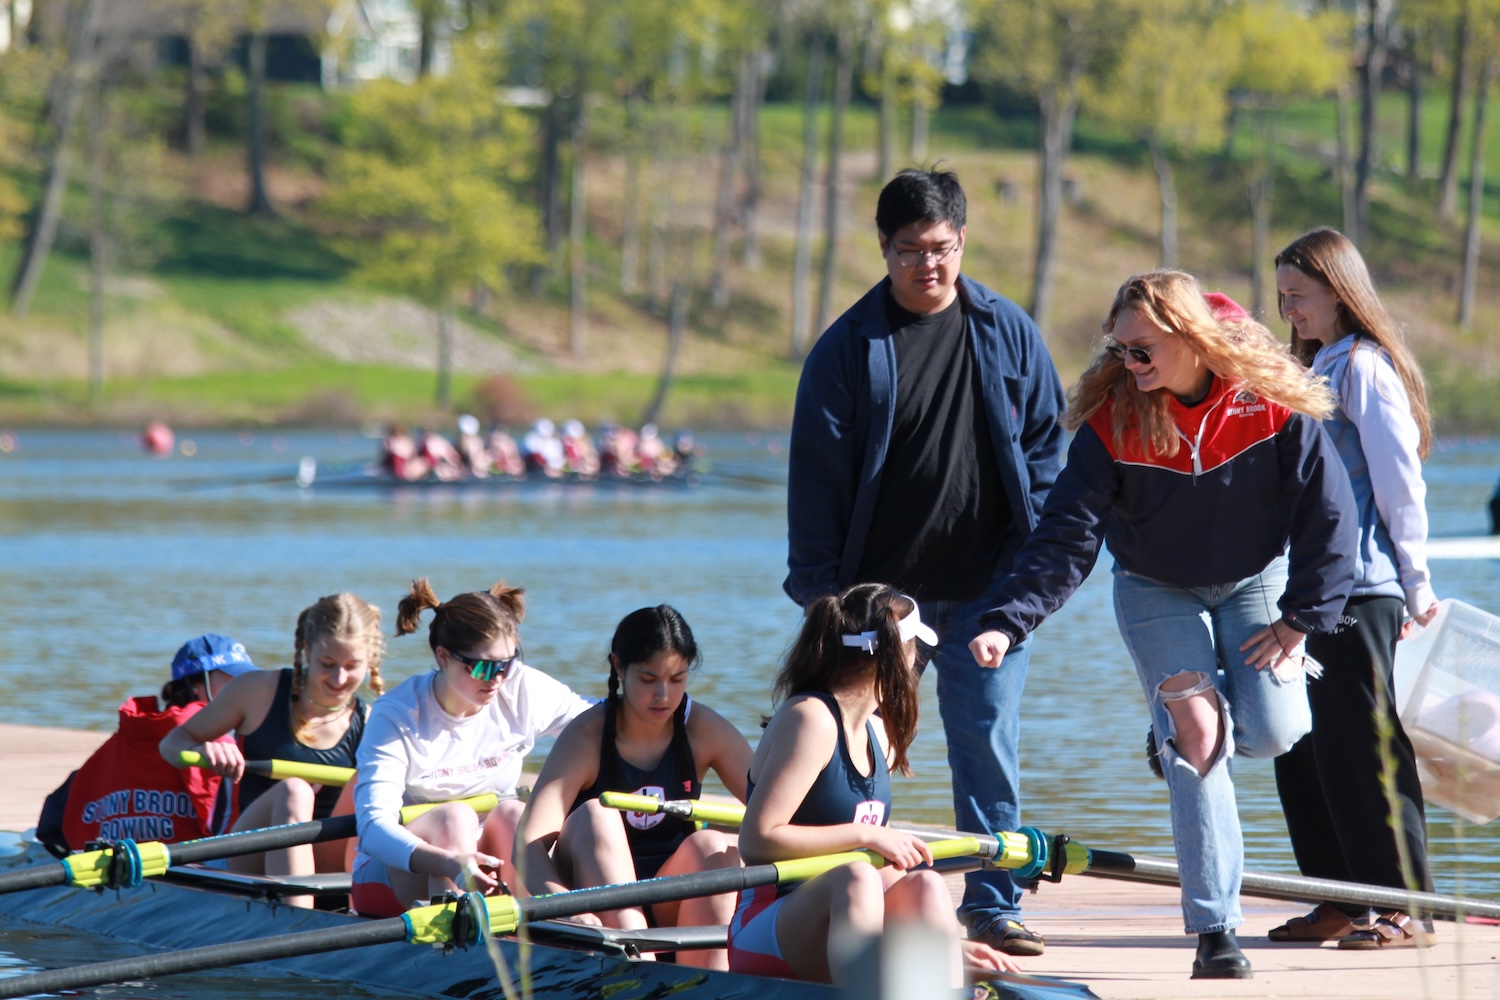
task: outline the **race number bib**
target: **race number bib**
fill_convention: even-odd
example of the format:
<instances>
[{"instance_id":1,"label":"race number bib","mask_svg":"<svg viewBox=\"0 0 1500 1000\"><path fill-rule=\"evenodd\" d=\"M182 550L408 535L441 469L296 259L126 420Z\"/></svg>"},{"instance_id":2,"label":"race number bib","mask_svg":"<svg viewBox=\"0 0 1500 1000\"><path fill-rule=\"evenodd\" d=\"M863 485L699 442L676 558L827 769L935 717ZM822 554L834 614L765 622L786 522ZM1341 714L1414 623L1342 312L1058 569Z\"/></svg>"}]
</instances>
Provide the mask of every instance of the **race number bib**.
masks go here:
<instances>
[{"instance_id":1,"label":"race number bib","mask_svg":"<svg viewBox=\"0 0 1500 1000\"><path fill-rule=\"evenodd\" d=\"M882 825L885 817L885 804L877 800L868 800L857 804L852 822L859 824Z\"/></svg>"}]
</instances>

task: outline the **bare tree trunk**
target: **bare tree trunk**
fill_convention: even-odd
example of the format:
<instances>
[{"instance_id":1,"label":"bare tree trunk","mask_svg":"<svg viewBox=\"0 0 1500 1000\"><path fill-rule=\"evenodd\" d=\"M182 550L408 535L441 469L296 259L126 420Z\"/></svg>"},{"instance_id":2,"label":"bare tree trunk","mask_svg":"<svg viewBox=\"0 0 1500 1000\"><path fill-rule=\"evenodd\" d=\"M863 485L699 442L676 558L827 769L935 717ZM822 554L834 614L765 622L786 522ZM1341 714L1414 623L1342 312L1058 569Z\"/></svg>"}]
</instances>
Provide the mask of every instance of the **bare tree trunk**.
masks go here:
<instances>
[{"instance_id":1,"label":"bare tree trunk","mask_svg":"<svg viewBox=\"0 0 1500 1000\"><path fill-rule=\"evenodd\" d=\"M877 179L882 184L888 182L894 174L898 133L899 129L896 84L890 65L887 38L886 47L881 53L879 71L880 75L879 136Z\"/></svg>"},{"instance_id":2,"label":"bare tree trunk","mask_svg":"<svg viewBox=\"0 0 1500 1000\"><path fill-rule=\"evenodd\" d=\"M1257 134L1256 149L1252 154L1253 172L1249 188L1252 214L1251 315L1257 318L1265 316L1265 273L1269 250L1269 236L1275 171L1273 111L1261 110L1255 112L1252 127Z\"/></svg>"},{"instance_id":3,"label":"bare tree trunk","mask_svg":"<svg viewBox=\"0 0 1500 1000\"><path fill-rule=\"evenodd\" d=\"M690 292L686 275L680 272L672 284L670 300L668 341L662 369L655 392L641 418L641 425L658 423L675 376L675 365L686 330Z\"/></svg>"},{"instance_id":4,"label":"bare tree trunk","mask_svg":"<svg viewBox=\"0 0 1500 1000\"><path fill-rule=\"evenodd\" d=\"M418 19L419 37L418 79L426 78L432 71L435 47L435 36L438 5L427 0L417 0L415 6Z\"/></svg>"},{"instance_id":5,"label":"bare tree trunk","mask_svg":"<svg viewBox=\"0 0 1500 1000\"><path fill-rule=\"evenodd\" d=\"M254 31L249 37L248 50L249 79L248 84L248 169L252 188L247 213L257 216L271 216L276 213L269 195L265 177L265 149L264 102L268 35L264 29Z\"/></svg>"},{"instance_id":6,"label":"bare tree trunk","mask_svg":"<svg viewBox=\"0 0 1500 1000\"><path fill-rule=\"evenodd\" d=\"M1470 185L1458 319L1459 326L1467 331L1473 324L1481 244L1480 224L1483 204L1485 173L1485 151L1488 95L1497 69L1497 60L1493 54L1484 59L1475 96L1470 163Z\"/></svg>"},{"instance_id":7,"label":"bare tree trunk","mask_svg":"<svg viewBox=\"0 0 1500 1000\"><path fill-rule=\"evenodd\" d=\"M764 100L768 64L772 57L769 50L761 49L747 65L751 76L747 90L749 97L744 107L745 118L742 124L743 143L742 148L743 161L741 169L744 179L744 194L740 209L740 225L742 233L742 263L748 270L757 271L762 267L763 261L758 229L758 214L761 192L761 175L759 113Z\"/></svg>"},{"instance_id":8,"label":"bare tree trunk","mask_svg":"<svg viewBox=\"0 0 1500 1000\"><path fill-rule=\"evenodd\" d=\"M931 110L920 93L914 101L912 109L911 154L910 159L913 164L923 164L927 161L930 131L930 118Z\"/></svg>"},{"instance_id":9,"label":"bare tree trunk","mask_svg":"<svg viewBox=\"0 0 1500 1000\"><path fill-rule=\"evenodd\" d=\"M1073 123L1077 108L1077 99L1070 84L1046 89L1041 96L1041 115L1040 176L1037 241L1030 314L1040 329L1046 331L1054 278L1057 239L1061 213L1063 169L1071 138Z\"/></svg>"},{"instance_id":10,"label":"bare tree trunk","mask_svg":"<svg viewBox=\"0 0 1500 1000\"><path fill-rule=\"evenodd\" d=\"M1353 166L1351 159L1351 141L1350 103L1347 88L1340 85L1336 98L1337 130L1337 177L1342 198L1343 232L1354 232L1358 225Z\"/></svg>"},{"instance_id":11,"label":"bare tree trunk","mask_svg":"<svg viewBox=\"0 0 1500 1000\"><path fill-rule=\"evenodd\" d=\"M1407 51L1407 106L1406 179L1410 187L1418 181L1420 173L1421 128L1423 87L1423 77L1418 35L1413 31L1408 38Z\"/></svg>"},{"instance_id":12,"label":"bare tree trunk","mask_svg":"<svg viewBox=\"0 0 1500 1000\"><path fill-rule=\"evenodd\" d=\"M755 57L746 52L741 58L731 105L728 133L721 150L714 223L712 267L709 281L711 300L715 308L722 309L729 305L730 297L727 276L731 247L732 226L735 220L735 174L742 157L742 131L745 115L742 106L750 97L746 90L748 79L746 66Z\"/></svg>"},{"instance_id":13,"label":"bare tree trunk","mask_svg":"<svg viewBox=\"0 0 1500 1000\"><path fill-rule=\"evenodd\" d=\"M633 87L626 96L625 107L627 137L625 155L624 221L620 263L620 292L627 296L636 294L639 287L642 216L640 208L642 147L639 138L641 131L640 94Z\"/></svg>"},{"instance_id":14,"label":"bare tree trunk","mask_svg":"<svg viewBox=\"0 0 1500 1000\"><path fill-rule=\"evenodd\" d=\"M564 121L564 101L554 88L550 96L544 120L542 147L540 161L540 185L539 196L548 264L532 271L533 294L540 295L548 279L557 275L562 239L562 207L560 147Z\"/></svg>"},{"instance_id":15,"label":"bare tree trunk","mask_svg":"<svg viewBox=\"0 0 1500 1000\"><path fill-rule=\"evenodd\" d=\"M651 228L651 239L648 248L648 291L654 303L661 303L670 297L670 286L668 277L669 237L668 227L674 210L673 192L670 184L660 182L655 186L654 213ZM660 179L666 172L660 168L660 144L653 146L652 174Z\"/></svg>"},{"instance_id":16,"label":"bare tree trunk","mask_svg":"<svg viewBox=\"0 0 1500 1000\"><path fill-rule=\"evenodd\" d=\"M1450 220L1456 215L1457 205L1459 148L1462 126L1462 110L1468 82L1471 33L1469 9L1465 2L1455 26L1453 77L1450 94L1450 104L1439 183L1438 215L1441 219Z\"/></svg>"},{"instance_id":17,"label":"bare tree trunk","mask_svg":"<svg viewBox=\"0 0 1500 1000\"><path fill-rule=\"evenodd\" d=\"M1157 177L1160 197L1161 217L1160 246L1160 266L1164 268L1176 268L1178 256L1178 202L1172 164L1158 137L1153 135L1148 141L1154 169Z\"/></svg>"},{"instance_id":18,"label":"bare tree trunk","mask_svg":"<svg viewBox=\"0 0 1500 1000\"><path fill-rule=\"evenodd\" d=\"M88 181L90 213L90 290L88 340L88 376L90 401L96 408L102 400L104 377L104 358L103 335L107 273L109 269L110 247L106 182L107 133L106 92L101 81L91 88L88 129L89 174Z\"/></svg>"},{"instance_id":19,"label":"bare tree trunk","mask_svg":"<svg viewBox=\"0 0 1500 1000\"><path fill-rule=\"evenodd\" d=\"M1364 66L1360 75L1361 108L1360 123L1360 144L1355 166L1355 226L1345 234L1356 244L1362 243L1368 221L1369 194L1368 188L1376 154L1376 127L1377 107L1386 46L1386 19L1388 15L1384 0L1366 0L1367 23Z\"/></svg>"},{"instance_id":20,"label":"bare tree trunk","mask_svg":"<svg viewBox=\"0 0 1500 1000\"><path fill-rule=\"evenodd\" d=\"M54 91L58 101L52 110L56 127L52 130L40 203L24 239L21 257L11 288L10 310L18 320L27 314L46 260L55 241L71 160L70 136L89 80L96 68L97 26L102 0L81 0L77 13L69 24L67 63L61 72L61 84Z\"/></svg>"},{"instance_id":21,"label":"bare tree trunk","mask_svg":"<svg viewBox=\"0 0 1500 1000\"><path fill-rule=\"evenodd\" d=\"M451 388L453 341L453 324L454 318L452 304L445 299L437 311L438 348L436 389L435 400L438 407L445 409L451 404Z\"/></svg>"},{"instance_id":22,"label":"bare tree trunk","mask_svg":"<svg viewBox=\"0 0 1500 1000\"><path fill-rule=\"evenodd\" d=\"M205 71L202 45L194 40L190 31L187 39L188 53L188 69L186 83L184 132L184 143L186 151L190 156L197 156L204 148L206 136L206 120Z\"/></svg>"},{"instance_id":23,"label":"bare tree trunk","mask_svg":"<svg viewBox=\"0 0 1500 1000\"><path fill-rule=\"evenodd\" d=\"M804 151L797 219L793 277L792 358L801 360L806 354L810 338L808 328L811 322L809 292L812 246L814 177L818 150L817 133L817 112L822 86L825 39L819 35L809 45L809 60L804 98Z\"/></svg>"},{"instance_id":24,"label":"bare tree trunk","mask_svg":"<svg viewBox=\"0 0 1500 1000\"><path fill-rule=\"evenodd\" d=\"M582 84L585 70L580 66L578 71L579 83L572 132L573 155L569 236L570 250L570 325L569 348L573 357L581 357L585 351L587 334L586 300L587 294L587 134L588 125L586 93Z\"/></svg>"},{"instance_id":25,"label":"bare tree trunk","mask_svg":"<svg viewBox=\"0 0 1500 1000\"><path fill-rule=\"evenodd\" d=\"M839 188L844 117L851 97L853 68L853 26L846 21L838 27L836 35L835 90L829 130L825 188L824 248L819 296L813 329L820 332L827 327L833 307L833 294L837 276L839 223L841 218Z\"/></svg>"}]
</instances>

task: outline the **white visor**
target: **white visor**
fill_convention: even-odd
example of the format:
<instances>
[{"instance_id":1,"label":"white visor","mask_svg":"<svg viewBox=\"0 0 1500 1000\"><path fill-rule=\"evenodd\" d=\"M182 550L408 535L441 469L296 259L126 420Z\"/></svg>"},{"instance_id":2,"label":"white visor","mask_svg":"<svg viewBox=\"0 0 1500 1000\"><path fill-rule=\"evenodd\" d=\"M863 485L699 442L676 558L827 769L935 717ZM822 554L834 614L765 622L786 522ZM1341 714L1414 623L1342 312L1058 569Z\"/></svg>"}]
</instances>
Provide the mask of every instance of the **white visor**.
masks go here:
<instances>
[{"instance_id":1,"label":"white visor","mask_svg":"<svg viewBox=\"0 0 1500 1000\"><path fill-rule=\"evenodd\" d=\"M908 597L912 604L912 610L898 622L898 632L903 643L915 638L932 647L938 646L938 637L932 629L921 620L919 609L916 601ZM869 653L874 653L877 646L877 631L872 630L854 634L845 634L840 637L843 646L860 648Z\"/></svg>"}]
</instances>

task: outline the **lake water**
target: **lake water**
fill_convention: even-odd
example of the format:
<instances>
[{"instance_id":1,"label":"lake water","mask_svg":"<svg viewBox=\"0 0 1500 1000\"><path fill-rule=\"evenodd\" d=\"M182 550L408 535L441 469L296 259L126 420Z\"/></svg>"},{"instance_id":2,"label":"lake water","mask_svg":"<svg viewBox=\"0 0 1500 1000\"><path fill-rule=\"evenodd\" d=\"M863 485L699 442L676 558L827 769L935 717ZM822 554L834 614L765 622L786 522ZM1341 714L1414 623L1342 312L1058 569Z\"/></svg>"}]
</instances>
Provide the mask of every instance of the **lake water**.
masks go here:
<instances>
[{"instance_id":1,"label":"lake water","mask_svg":"<svg viewBox=\"0 0 1500 1000\"><path fill-rule=\"evenodd\" d=\"M528 612L521 633L529 662L588 694L603 694L607 644L617 620L640 605L675 605L693 626L705 658L690 688L753 736L770 703L770 682L801 615L780 590L785 558L784 438L719 434L706 438L709 473L697 487L612 488L554 484L491 488L298 488L292 481L299 456L315 455L324 469L370 458L377 444L351 432L189 433L197 454L160 459L144 455L127 432L23 431L0 461L0 721L110 731L123 698L159 689L178 644L208 630L243 640L260 667L289 666L296 613L322 594L351 589L384 609L388 624L411 579L428 575L441 598L503 579L527 588ZM1038 632L1023 709L1024 820L1092 846L1170 857L1165 785L1151 776L1141 755L1149 717L1112 617L1107 556L1080 593ZM1485 503L1500 469L1500 446L1490 442L1446 442L1427 465L1433 535L1473 535L1488 531ZM1500 897L1500 824L1477 828L1433 807L1428 816L1438 891ZM1295 873L1268 762L1238 761L1235 769L1250 869ZM896 814L905 819L952 823L949 778L932 684L924 683L923 724L912 755L916 778L896 782ZM1434 562L1437 592L1500 612L1500 561ZM391 641L383 671L389 685L432 665L422 632ZM0 953L16 943L0 934Z\"/></svg>"}]
</instances>

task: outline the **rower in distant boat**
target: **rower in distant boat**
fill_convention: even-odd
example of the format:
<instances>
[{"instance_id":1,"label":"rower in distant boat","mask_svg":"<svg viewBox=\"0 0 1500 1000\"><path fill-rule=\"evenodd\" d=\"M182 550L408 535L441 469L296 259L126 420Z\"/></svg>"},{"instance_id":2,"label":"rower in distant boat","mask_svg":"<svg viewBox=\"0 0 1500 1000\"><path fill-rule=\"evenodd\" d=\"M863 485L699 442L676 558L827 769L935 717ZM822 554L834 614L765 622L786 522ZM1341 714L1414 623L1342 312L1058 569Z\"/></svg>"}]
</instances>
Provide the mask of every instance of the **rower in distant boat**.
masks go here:
<instances>
[{"instance_id":1,"label":"rower in distant boat","mask_svg":"<svg viewBox=\"0 0 1500 1000\"><path fill-rule=\"evenodd\" d=\"M302 611L297 620L292 668L275 671L252 671L235 678L209 705L166 735L158 749L167 762L180 765L181 751L198 751L213 771L238 783L234 831L307 821L352 811L352 790L291 777L281 781L245 771L245 760L279 760L352 768L365 725L366 705L357 693L366 682L377 695L384 689L378 672L384 650L379 610L350 592L323 597ZM230 870L255 874L297 876L346 870L346 841L334 841L230 859ZM311 896L287 897L290 905L312 906ZM233 730L236 742L218 741Z\"/></svg>"},{"instance_id":2,"label":"rower in distant boat","mask_svg":"<svg viewBox=\"0 0 1500 1000\"><path fill-rule=\"evenodd\" d=\"M744 801L751 750L743 735L720 715L686 695L687 677L700 655L689 625L673 607L662 605L632 611L617 625L609 651L609 697L568 724L548 757L521 821L517 844L529 892L540 894L739 866L737 837L672 816L619 811L603 806L598 797L605 791L624 791L663 799L699 798L703 778L711 768L734 796ZM736 904L733 892L589 916L591 921L622 929L727 924ZM727 970L726 950L679 952L678 963Z\"/></svg>"},{"instance_id":3,"label":"rower in distant boat","mask_svg":"<svg viewBox=\"0 0 1500 1000\"><path fill-rule=\"evenodd\" d=\"M499 802L482 823L469 806L449 800L490 792L503 796L515 793L524 758L540 736L555 735L591 704L559 681L524 663L518 629L524 615L524 591L498 582L487 591L466 593L440 603L426 578L416 580L398 606L397 636L415 632L424 610L435 610L427 634L436 669L405 681L375 704L358 758L359 779L355 802L359 833L358 852L353 865L351 906L364 916L390 917L451 888L496 890L506 871L522 806L513 798ZM402 805L444 802L403 827L398 820Z\"/></svg>"}]
</instances>

